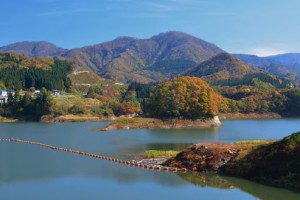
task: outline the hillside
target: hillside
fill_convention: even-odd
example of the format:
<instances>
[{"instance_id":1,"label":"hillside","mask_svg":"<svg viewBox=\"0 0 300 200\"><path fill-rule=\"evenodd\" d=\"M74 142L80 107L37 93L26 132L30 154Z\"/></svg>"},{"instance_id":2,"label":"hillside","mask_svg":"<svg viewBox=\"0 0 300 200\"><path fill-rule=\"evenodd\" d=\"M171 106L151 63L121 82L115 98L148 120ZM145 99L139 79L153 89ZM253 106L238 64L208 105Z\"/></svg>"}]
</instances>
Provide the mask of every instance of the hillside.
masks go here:
<instances>
[{"instance_id":1,"label":"hillside","mask_svg":"<svg viewBox=\"0 0 300 200\"><path fill-rule=\"evenodd\" d=\"M48 42L43 42L45 41L39 42L31 42L25 41L27 42L19 42L2 47L0 47L0 52L14 52L19 54L23 54L30 57L38 57L36 56L43 57L53 57L58 56L64 53L66 50L62 48L56 46Z\"/></svg>"},{"instance_id":2,"label":"hillside","mask_svg":"<svg viewBox=\"0 0 300 200\"><path fill-rule=\"evenodd\" d=\"M296 84L296 85L300 85L300 54L283 54L274 56L264 57L260 57L253 55L239 54L235 54L235 56L252 67L254 68L261 69L279 76L280 77L286 78L290 80Z\"/></svg>"},{"instance_id":3,"label":"hillside","mask_svg":"<svg viewBox=\"0 0 300 200\"><path fill-rule=\"evenodd\" d=\"M288 66L289 68L294 70L300 72L300 53L286 53L288 54L283 54L272 56L267 57L268 59L278 63L285 66Z\"/></svg>"},{"instance_id":4,"label":"hillside","mask_svg":"<svg viewBox=\"0 0 300 200\"><path fill-rule=\"evenodd\" d=\"M300 132L298 132L286 137L280 141L266 145L262 145L256 148L242 158L228 165L225 169L225 174L230 175L242 177L267 183L275 185L293 189L300 190L300 161L299 157L300 149Z\"/></svg>"},{"instance_id":5,"label":"hillside","mask_svg":"<svg viewBox=\"0 0 300 200\"><path fill-rule=\"evenodd\" d=\"M171 77L182 72L188 68L196 65L223 51L214 45L184 33L176 32L168 32L146 39L139 39L127 37L121 37L109 42L97 45L71 50L61 57L75 59L78 65L86 67L106 78L113 79L123 82L130 82L135 81L146 82L150 82L154 80L159 80L164 77Z\"/></svg>"},{"instance_id":6,"label":"hillside","mask_svg":"<svg viewBox=\"0 0 300 200\"><path fill-rule=\"evenodd\" d=\"M128 37L119 37L112 41L107 42L91 46L86 46L81 48L73 49L66 51L60 48L56 48L48 43L38 42L34 43L28 42L18 43L0 48L0 51L12 51L24 54L30 56L38 56L49 57L58 56L65 59L74 60L79 67L84 67L98 74L104 78L113 79L125 83L134 81L145 82L150 82L161 79L165 77L171 77L188 69L224 51L213 44L184 33L173 31L159 34L148 39L140 39Z\"/></svg>"},{"instance_id":7,"label":"hillside","mask_svg":"<svg viewBox=\"0 0 300 200\"><path fill-rule=\"evenodd\" d=\"M72 70L72 64L66 61L61 60L57 59L35 57L37 58L31 58L21 55L14 53L0 53L0 83L3 83L7 89L17 90L24 89L28 89L35 86L35 89L41 89L43 86L50 90L58 89L59 90L68 90L71 85L71 81L67 76Z\"/></svg>"},{"instance_id":8,"label":"hillside","mask_svg":"<svg viewBox=\"0 0 300 200\"><path fill-rule=\"evenodd\" d=\"M233 56L227 53L222 53L202 63L196 67L190 69L183 73L183 75L201 77L208 82L213 85L227 85L231 86L238 85L247 85L251 84L254 78L260 79L262 81L271 83L278 87L281 87L281 81L275 76L271 74L265 72L261 70L251 68L250 66Z\"/></svg>"},{"instance_id":9,"label":"hillside","mask_svg":"<svg viewBox=\"0 0 300 200\"><path fill-rule=\"evenodd\" d=\"M63 49L47 42L20 42L2 47L0 47L0 52L14 52L32 57L57 57L75 62L79 68L85 68L99 75L104 78L126 83L137 81L138 82L148 83L167 78L173 77L186 72L193 73L198 76L207 76L203 78L211 83L215 83L219 81L228 81L230 79L240 78L246 74L250 74L256 71L263 70L268 72L290 80L296 85L300 85L300 61L299 54L285 54L263 58L255 56L240 54L235 56L245 62L244 64L239 60L229 56L228 54L214 58L214 63L210 63L204 62L224 52L224 51L215 45L195 37L182 32L170 31L171 32L162 33L147 39L141 39L129 37L119 37L113 40L99 44L69 50ZM249 66L255 69L249 69Z\"/></svg>"},{"instance_id":10,"label":"hillside","mask_svg":"<svg viewBox=\"0 0 300 200\"><path fill-rule=\"evenodd\" d=\"M239 177L257 181L264 183L296 190L300 190L299 177L300 179L300 160L299 156L300 148L300 131L279 141L242 141L234 144L218 143L199 143L183 150L173 158L166 161L165 165L174 167L187 168L194 171L210 172Z\"/></svg>"},{"instance_id":11,"label":"hillside","mask_svg":"<svg viewBox=\"0 0 300 200\"><path fill-rule=\"evenodd\" d=\"M68 75L73 85L77 85L92 84L98 84L104 81L104 79L100 78L98 75L93 72L87 70L83 68L80 68Z\"/></svg>"}]
</instances>

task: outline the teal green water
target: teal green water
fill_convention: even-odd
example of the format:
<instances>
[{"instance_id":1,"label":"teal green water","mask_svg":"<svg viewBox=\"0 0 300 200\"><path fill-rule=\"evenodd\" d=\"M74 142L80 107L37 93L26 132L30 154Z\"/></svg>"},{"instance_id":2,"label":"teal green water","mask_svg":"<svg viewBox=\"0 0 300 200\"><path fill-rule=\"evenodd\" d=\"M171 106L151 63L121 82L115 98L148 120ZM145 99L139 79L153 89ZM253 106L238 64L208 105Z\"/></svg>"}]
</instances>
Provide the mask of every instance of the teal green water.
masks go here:
<instances>
[{"instance_id":1,"label":"teal green water","mask_svg":"<svg viewBox=\"0 0 300 200\"><path fill-rule=\"evenodd\" d=\"M135 168L88 157L53 150L25 144L13 143L0 143L0 199L22 199L26 200L39 199L51 200L56 199L154 199L282 199L300 199L300 194L290 191L266 186L240 179L199 173L175 174ZM34 123L6 123L0 124L0 138L16 138L46 143L56 146L60 146L127 159L131 159L133 155L151 149L181 149L192 143L204 141L233 142L248 139L278 139L300 130L300 119L276 119L272 120L240 120L224 121L221 128L169 130L132 130L100 132L94 130L105 125L105 122L95 123L72 123L56 124Z\"/></svg>"}]
</instances>

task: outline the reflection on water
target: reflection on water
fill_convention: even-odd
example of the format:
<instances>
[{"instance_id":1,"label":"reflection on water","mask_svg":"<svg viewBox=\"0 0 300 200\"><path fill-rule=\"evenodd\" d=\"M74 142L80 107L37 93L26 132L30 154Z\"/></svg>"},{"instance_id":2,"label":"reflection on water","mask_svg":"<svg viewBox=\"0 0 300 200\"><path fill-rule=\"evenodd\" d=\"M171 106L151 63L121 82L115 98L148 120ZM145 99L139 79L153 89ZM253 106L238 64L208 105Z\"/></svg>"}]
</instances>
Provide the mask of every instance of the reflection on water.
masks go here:
<instances>
[{"instance_id":1,"label":"reflection on water","mask_svg":"<svg viewBox=\"0 0 300 200\"><path fill-rule=\"evenodd\" d=\"M145 193L151 193L167 199L180 199L184 198L193 199L199 199L199 196L211 199L229 198L250 199L256 198L269 199L300 199L300 195L289 191L265 186L244 180L208 174L177 174L160 172L134 168L79 155L18 143L0 143L0 187L1 199L53 199L57 198L74 199L82 199L81 194L89 194L90 199L111 198L131 199L131 196L126 194L144 195L142 199L153 199L153 195L145 196ZM163 150L179 150L193 143L203 141L233 142L244 139L279 139L300 129L299 125L300 119L292 120L240 120L224 122L222 127L207 129L157 130L133 130L98 132L94 129L105 125L107 123L76 123L54 124L32 123L0 124L0 138L17 138L36 141L58 146L69 148L121 158L128 158L128 154L133 155L152 149ZM120 192L111 194L113 188ZM39 188L39 194L32 192ZM227 189L233 186L235 189Z\"/></svg>"},{"instance_id":2,"label":"reflection on water","mask_svg":"<svg viewBox=\"0 0 300 200\"><path fill-rule=\"evenodd\" d=\"M178 176L187 181L193 184L198 187L211 187L223 189L238 189L246 192L255 196L260 199L271 199L269 200L278 199L297 199L300 197L300 193L296 193L283 189L276 188L258 184L254 184L253 182L246 180L230 177L221 176L213 174L201 173L194 173L190 172L185 174L179 173Z\"/></svg>"},{"instance_id":3,"label":"reflection on water","mask_svg":"<svg viewBox=\"0 0 300 200\"><path fill-rule=\"evenodd\" d=\"M160 129L148 130L148 132L153 138L166 139L174 138L174 137L178 139L183 138L197 139L204 140L217 140L219 131L219 127L215 127L211 128L193 129L192 128L186 129Z\"/></svg>"}]
</instances>

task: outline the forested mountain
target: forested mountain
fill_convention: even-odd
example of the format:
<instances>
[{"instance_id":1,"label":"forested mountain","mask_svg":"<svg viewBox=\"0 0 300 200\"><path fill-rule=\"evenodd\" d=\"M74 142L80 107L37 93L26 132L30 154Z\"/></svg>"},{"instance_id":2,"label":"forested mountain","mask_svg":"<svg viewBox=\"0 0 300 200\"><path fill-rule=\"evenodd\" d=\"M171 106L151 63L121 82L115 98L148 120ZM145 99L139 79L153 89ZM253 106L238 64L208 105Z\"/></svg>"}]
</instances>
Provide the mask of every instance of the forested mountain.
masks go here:
<instances>
[{"instance_id":1,"label":"forested mountain","mask_svg":"<svg viewBox=\"0 0 300 200\"><path fill-rule=\"evenodd\" d=\"M300 72L300 53L286 53L288 54L283 54L272 56L267 57L268 59L278 63L285 66L289 67L289 68L294 70Z\"/></svg>"},{"instance_id":2,"label":"forested mountain","mask_svg":"<svg viewBox=\"0 0 300 200\"><path fill-rule=\"evenodd\" d=\"M130 82L134 81L145 82L149 82L166 77L170 77L182 72L191 67L195 66L204 61L224 51L212 44L187 34L173 31L154 36L148 39L139 39L127 37L120 37L112 41L96 45L63 51L46 54L47 51L32 53L32 48L20 45L11 45L0 48L0 51L15 51L30 56L59 56L62 58L74 60L78 66L90 69L103 77L123 82ZM38 51L37 47L34 51Z\"/></svg>"},{"instance_id":3,"label":"forested mountain","mask_svg":"<svg viewBox=\"0 0 300 200\"><path fill-rule=\"evenodd\" d=\"M64 58L71 58L77 61L78 65L86 67L95 71L103 77L117 80L123 82L133 82L131 81L147 82L160 79L164 77L169 77L175 75L212 57L224 51L214 45L184 33L178 32L168 32L166 33L162 33L149 39L139 39L127 37L121 37L109 42L97 45L72 50L63 55Z\"/></svg>"},{"instance_id":4,"label":"forested mountain","mask_svg":"<svg viewBox=\"0 0 300 200\"><path fill-rule=\"evenodd\" d=\"M235 56L251 66L251 67L261 69L263 70L288 79L295 83L296 85L300 85L300 54L295 53L293 54L283 54L274 56L264 57L260 57L253 55L239 54L235 54Z\"/></svg>"},{"instance_id":5,"label":"forested mountain","mask_svg":"<svg viewBox=\"0 0 300 200\"><path fill-rule=\"evenodd\" d=\"M62 48L56 46L48 42L47 42L41 41L43 42L19 42L2 47L0 47L0 52L14 52L19 54L23 54L30 57L38 57L36 56L45 57L53 57L58 56L64 53L66 50Z\"/></svg>"},{"instance_id":6,"label":"forested mountain","mask_svg":"<svg viewBox=\"0 0 300 200\"><path fill-rule=\"evenodd\" d=\"M147 39L140 39L129 37L119 37L114 40L95 45L79 48L67 50L57 47L49 42L20 42L0 48L0 52L5 52L12 51L32 57L40 56L43 57L57 57L74 61L78 67L89 69L104 78L110 79L125 83L136 82L142 82L146 83L176 76L185 72L193 73L199 76L206 76L205 79L211 83L221 80L236 79L255 71L261 73L260 69L290 80L296 85L300 85L300 54L284 54L276 56L264 57L259 57L250 55L236 54L236 57L245 62L244 64L230 56L230 62L225 56L214 59L214 63L207 63L206 61L219 54L224 53L224 51L215 45L190 35L180 32L171 31L171 32L162 33ZM194 72L190 71L193 67ZM229 62L234 65L228 65Z\"/></svg>"},{"instance_id":7,"label":"forested mountain","mask_svg":"<svg viewBox=\"0 0 300 200\"><path fill-rule=\"evenodd\" d=\"M283 81L273 75L260 70L253 69L248 65L235 57L227 53L222 53L202 63L196 67L192 68L182 74L184 75L201 77L208 82L213 85L226 85L230 86L239 85L251 85L254 79L258 79L261 81L269 83L277 87L286 87L288 83L287 81Z\"/></svg>"},{"instance_id":8,"label":"forested mountain","mask_svg":"<svg viewBox=\"0 0 300 200\"><path fill-rule=\"evenodd\" d=\"M67 75L72 72L72 66L69 62L57 59L47 58L29 58L23 55L19 55L14 53L0 53L0 83L8 89L17 90L24 89L28 89L32 87L36 89L41 89L43 86L49 90L67 90L71 87L71 82Z\"/></svg>"}]
</instances>

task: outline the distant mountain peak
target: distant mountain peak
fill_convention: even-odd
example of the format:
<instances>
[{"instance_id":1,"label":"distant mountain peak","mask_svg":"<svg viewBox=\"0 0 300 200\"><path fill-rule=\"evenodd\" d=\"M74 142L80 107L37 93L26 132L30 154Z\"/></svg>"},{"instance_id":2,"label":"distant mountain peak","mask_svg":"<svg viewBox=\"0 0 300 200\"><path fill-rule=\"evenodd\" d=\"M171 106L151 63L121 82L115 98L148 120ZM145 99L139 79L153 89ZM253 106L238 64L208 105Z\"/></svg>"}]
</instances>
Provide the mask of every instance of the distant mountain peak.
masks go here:
<instances>
[{"instance_id":1,"label":"distant mountain peak","mask_svg":"<svg viewBox=\"0 0 300 200\"><path fill-rule=\"evenodd\" d=\"M53 57L58 56L65 52L66 50L62 48L58 47L53 44L49 42L43 41L22 41L24 42L19 42L15 43L2 47L0 47L0 52L14 52L19 54L23 54L32 57L40 56L41 57Z\"/></svg>"}]
</instances>

